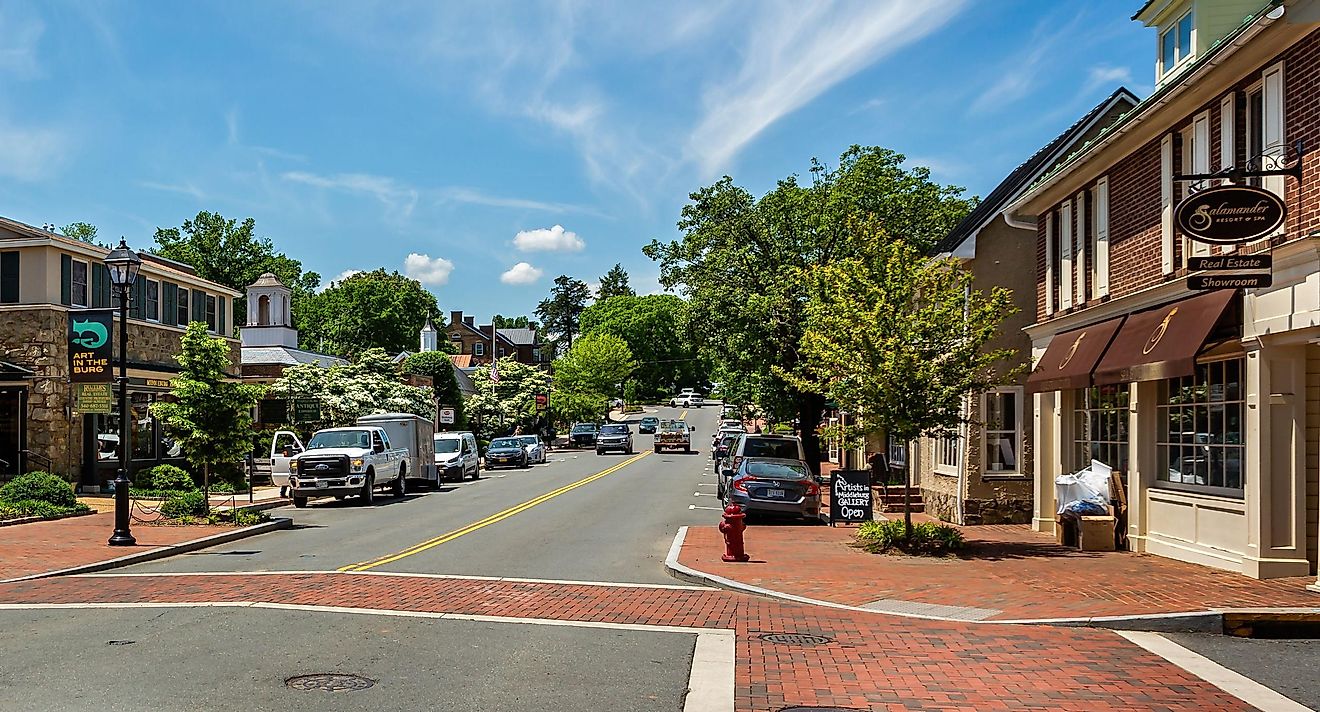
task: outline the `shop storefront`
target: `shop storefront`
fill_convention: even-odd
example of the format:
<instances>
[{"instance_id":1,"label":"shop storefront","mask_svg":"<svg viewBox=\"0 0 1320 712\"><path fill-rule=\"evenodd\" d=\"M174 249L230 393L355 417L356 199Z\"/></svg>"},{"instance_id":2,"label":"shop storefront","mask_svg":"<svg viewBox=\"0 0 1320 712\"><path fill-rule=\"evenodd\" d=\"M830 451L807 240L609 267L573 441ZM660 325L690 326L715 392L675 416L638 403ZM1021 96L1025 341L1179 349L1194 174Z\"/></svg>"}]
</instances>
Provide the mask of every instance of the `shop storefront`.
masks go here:
<instances>
[{"instance_id":1,"label":"shop storefront","mask_svg":"<svg viewBox=\"0 0 1320 712\"><path fill-rule=\"evenodd\" d=\"M33 375L32 371L10 363L0 362L0 483L22 473L25 462L27 420L26 415L29 383Z\"/></svg>"},{"instance_id":2,"label":"shop storefront","mask_svg":"<svg viewBox=\"0 0 1320 712\"><path fill-rule=\"evenodd\" d=\"M157 401L170 398L168 378L129 377L130 445L130 479L132 474L162 464L172 464L187 468L180 447L161 426L150 410L150 406ZM82 416L83 432L82 483L87 490L96 487L105 488L115 476L120 460L120 423L118 413L106 414L88 414Z\"/></svg>"}]
</instances>

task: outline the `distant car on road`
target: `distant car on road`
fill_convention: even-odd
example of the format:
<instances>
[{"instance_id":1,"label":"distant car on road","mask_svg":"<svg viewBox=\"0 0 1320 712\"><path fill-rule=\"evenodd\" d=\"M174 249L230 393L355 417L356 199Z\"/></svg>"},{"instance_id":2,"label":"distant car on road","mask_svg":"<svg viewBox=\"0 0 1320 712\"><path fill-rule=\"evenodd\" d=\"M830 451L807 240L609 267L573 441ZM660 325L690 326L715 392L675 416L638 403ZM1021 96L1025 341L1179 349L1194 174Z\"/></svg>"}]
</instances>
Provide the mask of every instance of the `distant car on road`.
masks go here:
<instances>
[{"instance_id":1,"label":"distant car on road","mask_svg":"<svg viewBox=\"0 0 1320 712\"><path fill-rule=\"evenodd\" d=\"M723 495L724 505L739 505L745 513L794 516L810 521L819 521L821 505L820 485L812 474L804 461L793 459L748 457L741 461Z\"/></svg>"},{"instance_id":2,"label":"distant car on road","mask_svg":"<svg viewBox=\"0 0 1320 712\"><path fill-rule=\"evenodd\" d=\"M663 449L681 449L686 453L691 453L691 434L693 427L688 425L685 420L662 420L653 442L654 451L658 453Z\"/></svg>"},{"instance_id":3,"label":"distant car on road","mask_svg":"<svg viewBox=\"0 0 1320 712\"><path fill-rule=\"evenodd\" d=\"M704 404L704 397L692 389L688 388L683 390L677 395L670 399L670 407L701 408Z\"/></svg>"},{"instance_id":4,"label":"distant car on road","mask_svg":"<svg viewBox=\"0 0 1320 712\"><path fill-rule=\"evenodd\" d=\"M446 480L462 480L470 476L474 479L480 478L480 467L478 449L474 434L466 431L460 432L443 432L434 434L434 458L441 477Z\"/></svg>"},{"instance_id":5,"label":"distant car on road","mask_svg":"<svg viewBox=\"0 0 1320 712\"><path fill-rule=\"evenodd\" d=\"M595 423L578 423L573 425L569 437L569 444L574 447L594 447L599 432L600 426Z\"/></svg>"},{"instance_id":6,"label":"distant car on road","mask_svg":"<svg viewBox=\"0 0 1320 712\"><path fill-rule=\"evenodd\" d=\"M600 428L596 443L596 452L599 456L610 450L619 450L627 454L633 454L633 441L631 431L627 424L606 424Z\"/></svg>"},{"instance_id":7,"label":"distant car on road","mask_svg":"<svg viewBox=\"0 0 1320 712\"><path fill-rule=\"evenodd\" d=\"M530 466L530 457L517 437L501 437L491 441L486 452L486 469L491 470L497 467L517 467L526 468Z\"/></svg>"},{"instance_id":8,"label":"distant car on road","mask_svg":"<svg viewBox=\"0 0 1320 712\"><path fill-rule=\"evenodd\" d=\"M658 428L659 422L659 418L652 416L648 416L640 419L638 427L638 434L654 434Z\"/></svg>"},{"instance_id":9,"label":"distant car on road","mask_svg":"<svg viewBox=\"0 0 1320 712\"><path fill-rule=\"evenodd\" d=\"M522 435L516 437L523 446L529 457L530 462L539 464L547 462L547 451L539 436L535 435Z\"/></svg>"}]
</instances>

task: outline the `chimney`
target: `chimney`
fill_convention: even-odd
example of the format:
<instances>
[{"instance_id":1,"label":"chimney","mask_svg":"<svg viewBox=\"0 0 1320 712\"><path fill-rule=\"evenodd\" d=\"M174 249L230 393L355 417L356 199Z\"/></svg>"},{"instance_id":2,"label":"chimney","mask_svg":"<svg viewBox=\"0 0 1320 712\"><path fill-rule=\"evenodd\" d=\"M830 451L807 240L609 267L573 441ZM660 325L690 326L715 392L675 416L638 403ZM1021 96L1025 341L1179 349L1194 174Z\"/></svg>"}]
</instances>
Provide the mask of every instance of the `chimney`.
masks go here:
<instances>
[{"instance_id":1,"label":"chimney","mask_svg":"<svg viewBox=\"0 0 1320 712\"><path fill-rule=\"evenodd\" d=\"M463 311L460 310L456 311L450 311L450 323L456 326L463 321Z\"/></svg>"},{"instance_id":2,"label":"chimney","mask_svg":"<svg viewBox=\"0 0 1320 712\"><path fill-rule=\"evenodd\" d=\"M474 316L462 316L463 323L469 326L474 326Z\"/></svg>"}]
</instances>

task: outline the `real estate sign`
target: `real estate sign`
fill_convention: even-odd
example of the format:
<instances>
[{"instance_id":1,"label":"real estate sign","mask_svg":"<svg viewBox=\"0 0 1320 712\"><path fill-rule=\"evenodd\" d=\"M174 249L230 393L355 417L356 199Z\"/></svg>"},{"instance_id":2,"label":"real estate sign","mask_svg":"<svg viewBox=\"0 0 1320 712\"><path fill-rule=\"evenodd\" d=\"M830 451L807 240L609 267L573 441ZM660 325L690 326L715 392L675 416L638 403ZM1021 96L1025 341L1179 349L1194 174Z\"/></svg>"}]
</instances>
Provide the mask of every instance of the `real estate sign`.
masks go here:
<instances>
[{"instance_id":1,"label":"real estate sign","mask_svg":"<svg viewBox=\"0 0 1320 712\"><path fill-rule=\"evenodd\" d=\"M113 353L112 335L113 319L112 310L71 310L68 314L68 330L67 339L70 381L74 383L110 383L113 379L111 360Z\"/></svg>"},{"instance_id":2,"label":"real estate sign","mask_svg":"<svg viewBox=\"0 0 1320 712\"><path fill-rule=\"evenodd\" d=\"M108 383L75 383L75 401L74 410L83 414L109 414L113 413L114 397L114 391L112 385Z\"/></svg>"}]
</instances>

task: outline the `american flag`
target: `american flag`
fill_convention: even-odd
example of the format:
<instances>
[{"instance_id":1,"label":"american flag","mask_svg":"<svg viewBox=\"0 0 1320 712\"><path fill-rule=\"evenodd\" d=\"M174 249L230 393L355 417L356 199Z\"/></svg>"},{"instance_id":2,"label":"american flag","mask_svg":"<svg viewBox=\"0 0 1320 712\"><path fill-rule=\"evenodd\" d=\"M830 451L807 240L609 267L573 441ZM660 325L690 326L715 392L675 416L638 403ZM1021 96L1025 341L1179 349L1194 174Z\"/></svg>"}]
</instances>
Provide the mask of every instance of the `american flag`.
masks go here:
<instances>
[{"instance_id":1,"label":"american flag","mask_svg":"<svg viewBox=\"0 0 1320 712\"><path fill-rule=\"evenodd\" d=\"M489 377L490 381L494 382L498 382L500 380L498 370L498 366L497 362L493 360L491 368L489 373Z\"/></svg>"}]
</instances>

